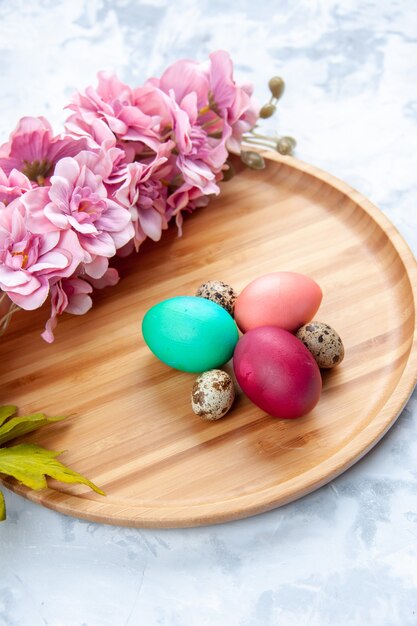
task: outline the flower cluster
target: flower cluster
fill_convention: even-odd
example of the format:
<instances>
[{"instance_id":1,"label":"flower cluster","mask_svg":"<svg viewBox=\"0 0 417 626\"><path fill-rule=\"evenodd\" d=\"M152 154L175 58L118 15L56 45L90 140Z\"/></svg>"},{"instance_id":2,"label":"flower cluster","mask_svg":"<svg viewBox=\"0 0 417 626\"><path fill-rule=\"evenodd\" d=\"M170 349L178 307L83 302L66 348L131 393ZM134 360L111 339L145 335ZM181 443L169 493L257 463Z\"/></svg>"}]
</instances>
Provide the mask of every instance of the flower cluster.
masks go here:
<instances>
[{"instance_id":1,"label":"flower cluster","mask_svg":"<svg viewBox=\"0 0 417 626\"><path fill-rule=\"evenodd\" d=\"M46 118L22 118L6 143L0 147L0 288L16 307L31 310L38 308L50 297L51 314L42 337L51 343L58 316L65 311L76 314L86 313L92 303L90 295L94 287L113 285L118 281L117 271L109 266L109 260L116 254L127 254L138 248L147 237L157 242L173 217L181 233L182 213L207 204L210 196L219 192L218 184L226 171L229 151L239 151L243 133L253 128L258 116L250 87L235 85L232 62L227 52L219 51L210 55L209 62L179 61L167 69L160 78L151 78L141 87L131 88L113 75L99 72L97 88L89 87L82 93L76 93L68 107L70 111L63 134L55 136Z\"/></svg>"}]
</instances>

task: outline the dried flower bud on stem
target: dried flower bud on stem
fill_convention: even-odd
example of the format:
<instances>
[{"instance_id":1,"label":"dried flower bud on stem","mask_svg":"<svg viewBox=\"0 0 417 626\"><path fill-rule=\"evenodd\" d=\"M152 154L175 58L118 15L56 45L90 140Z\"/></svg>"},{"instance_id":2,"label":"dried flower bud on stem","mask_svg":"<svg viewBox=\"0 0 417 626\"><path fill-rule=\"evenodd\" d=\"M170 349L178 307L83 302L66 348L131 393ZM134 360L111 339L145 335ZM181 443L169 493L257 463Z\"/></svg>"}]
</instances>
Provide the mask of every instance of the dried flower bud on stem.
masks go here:
<instances>
[{"instance_id":1,"label":"dried flower bud on stem","mask_svg":"<svg viewBox=\"0 0 417 626\"><path fill-rule=\"evenodd\" d=\"M296 145L296 142L294 138L287 136L282 137L265 135L258 132L258 124L243 136L243 141L248 144L258 147L266 148L270 150L274 150L283 155L292 155ZM282 96L285 88L285 84L282 78L275 76L270 79L268 84L271 94L270 100L262 106L259 112L259 119L267 119L273 116L276 112L276 103ZM241 153L241 160L249 167L253 169L262 169L266 166L264 160L258 153L249 150Z\"/></svg>"},{"instance_id":2,"label":"dried flower bud on stem","mask_svg":"<svg viewBox=\"0 0 417 626\"><path fill-rule=\"evenodd\" d=\"M275 114L276 110L276 106L275 105L271 103L267 103L260 109L259 116L260 118L265 119L271 117Z\"/></svg>"},{"instance_id":3,"label":"dried flower bud on stem","mask_svg":"<svg viewBox=\"0 0 417 626\"><path fill-rule=\"evenodd\" d=\"M296 145L296 142L294 138L287 136L283 136L285 137L280 138L277 143L277 148L276 148L279 153L283 155L291 155L293 152Z\"/></svg>"},{"instance_id":4,"label":"dried flower bud on stem","mask_svg":"<svg viewBox=\"0 0 417 626\"><path fill-rule=\"evenodd\" d=\"M282 96L285 88L285 84L283 79L281 77L275 76L270 79L268 86L274 99L279 100Z\"/></svg>"},{"instance_id":5,"label":"dried flower bud on stem","mask_svg":"<svg viewBox=\"0 0 417 626\"><path fill-rule=\"evenodd\" d=\"M265 162L262 156L258 152L252 151L242 151L240 155L242 162L250 168L256 170L260 170L265 168Z\"/></svg>"}]
</instances>

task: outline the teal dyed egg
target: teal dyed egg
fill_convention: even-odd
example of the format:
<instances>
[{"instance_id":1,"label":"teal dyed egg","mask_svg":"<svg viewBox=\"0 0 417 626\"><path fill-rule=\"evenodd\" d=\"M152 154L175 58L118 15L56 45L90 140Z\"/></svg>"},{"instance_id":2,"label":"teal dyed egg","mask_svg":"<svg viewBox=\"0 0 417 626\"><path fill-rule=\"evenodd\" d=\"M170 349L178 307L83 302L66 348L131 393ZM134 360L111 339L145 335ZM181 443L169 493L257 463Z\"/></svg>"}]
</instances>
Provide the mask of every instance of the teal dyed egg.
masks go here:
<instances>
[{"instance_id":1,"label":"teal dyed egg","mask_svg":"<svg viewBox=\"0 0 417 626\"><path fill-rule=\"evenodd\" d=\"M197 373L220 367L232 357L238 338L238 331L234 320L226 310L216 303L206 299L194 296L181 296L165 300L152 307L145 315L142 322L142 332L144 340L152 352L163 362L173 368L184 371Z\"/></svg>"}]
</instances>

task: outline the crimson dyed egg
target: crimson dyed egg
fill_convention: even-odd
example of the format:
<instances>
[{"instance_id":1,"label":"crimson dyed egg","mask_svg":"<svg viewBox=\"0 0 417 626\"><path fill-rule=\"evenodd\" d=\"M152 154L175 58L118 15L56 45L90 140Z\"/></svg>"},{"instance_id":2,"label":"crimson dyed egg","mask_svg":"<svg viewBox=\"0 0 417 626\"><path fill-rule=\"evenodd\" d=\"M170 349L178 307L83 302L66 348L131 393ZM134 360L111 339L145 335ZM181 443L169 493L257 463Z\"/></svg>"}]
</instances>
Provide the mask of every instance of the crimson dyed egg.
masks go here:
<instances>
[{"instance_id":1,"label":"crimson dyed egg","mask_svg":"<svg viewBox=\"0 0 417 626\"><path fill-rule=\"evenodd\" d=\"M235 320L241 331L245 332L252 328L271 325L280 327L293 332L311 320L319 308L322 298L322 291L318 284L311 278L302 274L291 272L274 272L257 278L247 285L236 299L234 311Z\"/></svg>"},{"instance_id":2,"label":"crimson dyed egg","mask_svg":"<svg viewBox=\"0 0 417 626\"><path fill-rule=\"evenodd\" d=\"M243 391L253 403L272 416L291 419L303 416L313 409L319 400L322 386L320 371L314 358L300 340L286 330L272 326L265 326L250 330L240 338L235 349L233 360L234 371L238 382Z\"/></svg>"}]
</instances>

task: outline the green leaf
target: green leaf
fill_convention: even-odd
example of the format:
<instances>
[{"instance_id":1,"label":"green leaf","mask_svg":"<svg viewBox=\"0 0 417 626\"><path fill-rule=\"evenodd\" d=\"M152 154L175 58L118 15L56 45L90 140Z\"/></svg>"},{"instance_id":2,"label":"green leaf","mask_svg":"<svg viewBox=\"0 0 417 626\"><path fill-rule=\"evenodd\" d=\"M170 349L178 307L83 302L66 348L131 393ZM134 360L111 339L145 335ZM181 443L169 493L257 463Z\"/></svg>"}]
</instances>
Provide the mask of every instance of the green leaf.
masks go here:
<instances>
[{"instance_id":1,"label":"green leaf","mask_svg":"<svg viewBox=\"0 0 417 626\"><path fill-rule=\"evenodd\" d=\"M57 417L48 418L42 413L38 413L27 416L21 417L14 417L0 425L0 445L1 445L17 437L28 433L39 428L45 424L57 422L65 418ZM8 407L1 407L4 409Z\"/></svg>"},{"instance_id":2,"label":"green leaf","mask_svg":"<svg viewBox=\"0 0 417 626\"><path fill-rule=\"evenodd\" d=\"M0 522L5 520L6 518L6 511L4 497L2 492L0 492Z\"/></svg>"},{"instance_id":3,"label":"green leaf","mask_svg":"<svg viewBox=\"0 0 417 626\"><path fill-rule=\"evenodd\" d=\"M13 415L17 412L17 407L13 405L7 405L5 406L0 406L0 427L5 421L5 420Z\"/></svg>"},{"instance_id":4,"label":"green leaf","mask_svg":"<svg viewBox=\"0 0 417 626\"><path fill-rule=\"evenodd\" d=\"M21 483L30 488L37 490L47 487L46 475L64 483L81 484L85 484L97 493L104 496L104 492L94 485L91 481L57 461L56 458L61 452L50 451L34 444L22 444L7 448L0 448L0 473L13 477Z\"/></svg>"}]
</instances>

